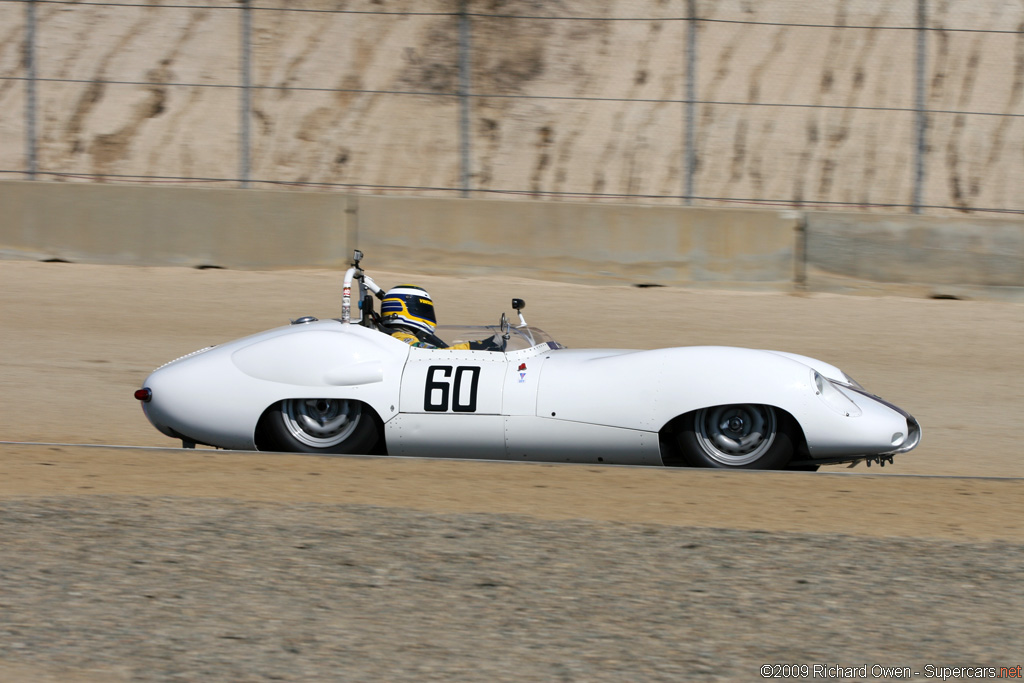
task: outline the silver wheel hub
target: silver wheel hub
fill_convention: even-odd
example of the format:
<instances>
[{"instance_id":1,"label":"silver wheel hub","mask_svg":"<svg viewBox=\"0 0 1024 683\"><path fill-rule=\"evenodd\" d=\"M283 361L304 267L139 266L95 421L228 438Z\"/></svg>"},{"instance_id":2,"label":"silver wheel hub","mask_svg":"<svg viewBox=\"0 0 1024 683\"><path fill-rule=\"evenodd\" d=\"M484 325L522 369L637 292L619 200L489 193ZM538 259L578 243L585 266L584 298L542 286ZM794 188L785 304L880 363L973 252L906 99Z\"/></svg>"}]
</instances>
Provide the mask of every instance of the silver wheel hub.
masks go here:
<instances>
[{"instance_id":1,"label":"silver wheel hub","mask_svg":"<svg viewBox=\"0 0 1024 683\"><path fill-rule=\"evenodd\" d=\"M295 439L309 446L320 448L331 447L342 443L350 436L357 426L361 417L360 405L356 402L338 399L290 399L283 402L282 414L285 426Z\"/></svg>"},{"instance_id":2,"label":"silver wheel hub","mask_svg":"<svg viewBox=\"0 0 1024 683\"><path fill-rule=\"evenodd\" d=\"M701 409L695 416L695 431L698 443L704 452L714 461L729 466L741 466L753 463L767 453L774 442L776 433L776 419L774 409L769 406L746 404Z\"/></svg>"}]
</instances>

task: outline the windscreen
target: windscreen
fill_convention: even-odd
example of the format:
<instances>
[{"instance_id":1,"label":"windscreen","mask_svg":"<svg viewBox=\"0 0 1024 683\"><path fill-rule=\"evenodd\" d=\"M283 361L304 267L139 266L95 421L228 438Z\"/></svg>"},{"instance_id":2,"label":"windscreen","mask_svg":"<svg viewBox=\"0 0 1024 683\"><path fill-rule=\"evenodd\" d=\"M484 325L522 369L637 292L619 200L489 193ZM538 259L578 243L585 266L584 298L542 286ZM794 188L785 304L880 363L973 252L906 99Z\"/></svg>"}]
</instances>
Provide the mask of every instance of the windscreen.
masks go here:
<instances>
[{"instance_id":1,"label":"windscreen","mask_svg":"<svg viewBox=\"0 0 1024 683\"><path fill-rule=\"evenodd\" d=\"M443 325L437 327L436 333L439 338L449 345L470 341L477 341L490 338L496 333L500 338L501 334L499 325L477 326ZM528 349L541 344L553 344L552 348L562 348L548 334L538 328L526 327L510 327L506 352Z\"/></svg>"}]
</instances>

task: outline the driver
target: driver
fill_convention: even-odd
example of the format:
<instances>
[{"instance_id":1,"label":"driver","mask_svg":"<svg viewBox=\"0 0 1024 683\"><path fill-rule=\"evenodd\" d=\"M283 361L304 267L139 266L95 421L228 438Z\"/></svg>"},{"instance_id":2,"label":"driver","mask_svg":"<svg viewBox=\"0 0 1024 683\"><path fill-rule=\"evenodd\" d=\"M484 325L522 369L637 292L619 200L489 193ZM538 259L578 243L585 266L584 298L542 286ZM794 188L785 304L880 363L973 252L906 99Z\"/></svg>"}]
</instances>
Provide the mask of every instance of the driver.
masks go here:
<instances>
[{"instance_id":1,"label":"driver","mask_svg":"<svg viewBox=\"0 0 1024 683\"><path fill-rule=\"evenodd\" d=\"M421 287L406 284L393 287L386 292L381 304L382 325L391 336L413 346L433 349L501 351L502 347L500 335L496 332L492 337L478 341L470 341L448 346L435 336L436 320L433 303L429 294Z\"/></svg>"}]
</instances>

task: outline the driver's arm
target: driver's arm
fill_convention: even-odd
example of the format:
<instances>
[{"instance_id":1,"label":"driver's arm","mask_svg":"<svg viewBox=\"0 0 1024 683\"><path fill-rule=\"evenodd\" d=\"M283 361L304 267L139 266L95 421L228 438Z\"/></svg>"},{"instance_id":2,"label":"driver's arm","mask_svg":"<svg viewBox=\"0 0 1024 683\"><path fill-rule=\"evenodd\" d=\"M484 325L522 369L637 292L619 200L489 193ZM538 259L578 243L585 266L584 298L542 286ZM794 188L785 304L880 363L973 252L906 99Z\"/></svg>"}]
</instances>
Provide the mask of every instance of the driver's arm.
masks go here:
<instances>
[{"instance_id":1,"label":"driver's arm","mask_svg":"<svg viewBox=\"0 0 1024 683\"><path fill-rule=\"evenodd\" d=\"M423 348L435 348L437 347L421 341L416 336L403 331L396 330L390 333L390 336L406 343L411 346Z\"/></svg>"},{"instance_id":2,"label":"driver's arm","mask_svg":"<svg viewBox=\"0 0 1024 683\"><path fill-rule=\"evenodd\" d=\"M497 334L483 340L463 342L445 348L452 350L473 350L496 351L502 351L502 345L499 340L499 335Z\"/></svg>"}]
</instances>

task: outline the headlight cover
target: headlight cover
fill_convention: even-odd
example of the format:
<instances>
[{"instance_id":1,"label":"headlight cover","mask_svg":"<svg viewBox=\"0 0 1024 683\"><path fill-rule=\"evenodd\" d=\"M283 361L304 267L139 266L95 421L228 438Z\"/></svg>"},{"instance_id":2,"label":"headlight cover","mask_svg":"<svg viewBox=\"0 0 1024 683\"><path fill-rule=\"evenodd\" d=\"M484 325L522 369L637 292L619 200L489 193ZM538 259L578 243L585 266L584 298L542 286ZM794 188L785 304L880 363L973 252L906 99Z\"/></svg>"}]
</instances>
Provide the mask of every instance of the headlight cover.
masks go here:
<instances>
[{"instance_id":1,"label":"headlight cover","mask_svg":"<svg viewBox=\"0 0 1024 683\"><path fill-rule=\"evenodd\" d=\"M847 374L848 373L842 372L843 376L845 379L847 384L861 391L866 392L866 389L858 382Z\"/></svg>"},{"instance_id":2,"label":"headlight cover","mask_svg":"<svg viewBox=\"0 0 1024 683\"><path fill-rule=\"evenodd\" d=\"M857 404L842 392L830 381L817 372L812 370L814 387L817 395L834 411L846 417L857 417L862 415L862 411Z\"/></svg>"}]
</instances>

